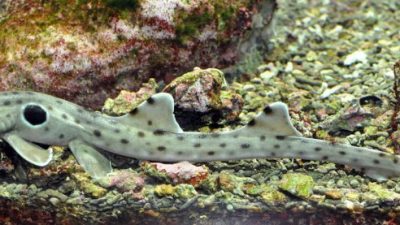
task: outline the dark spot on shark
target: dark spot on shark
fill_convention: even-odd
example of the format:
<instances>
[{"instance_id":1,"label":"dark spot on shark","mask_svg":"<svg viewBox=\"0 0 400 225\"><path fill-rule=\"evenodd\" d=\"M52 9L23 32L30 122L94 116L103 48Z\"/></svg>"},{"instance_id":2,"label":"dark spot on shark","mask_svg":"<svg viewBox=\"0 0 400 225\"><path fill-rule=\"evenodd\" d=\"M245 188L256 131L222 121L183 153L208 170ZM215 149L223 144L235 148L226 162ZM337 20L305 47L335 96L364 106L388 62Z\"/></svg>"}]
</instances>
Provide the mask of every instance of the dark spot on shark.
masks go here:
<instances>
[{"instance_id":1,"label":"dark spot on shark","mask_svg":"<svg viewBox=\"0 0 400 225\"><path fill-rule=\"evenodd\" d=\"M120 129L117 128L115 129L114 130L115 133L120 133Z\"/></svg>"},{"instance_id":2,"label":"dark spot on shark","mask_svg":"<svg viewBox=\"0 0 400 225\"><path fill-rule=\"evenodd\" d=\"M298 154L302 156L303 154L304 156L304 151L299 151Z\"/></svg>"},{"instance_id":3,"label":"dark spot on shark","mask_svg":"<svg viewBox=\"0 0 400 225\"><path fill-rule=\"evenodd\" d=\"M398 158L395 156L393 159L393 163L396 164L399 162Z\"/></svg>"},{"instance_id":4,"label":"dark spot on shark","mask_svg":"<svg viewBox=\"0 0 400 225\"><path fill-rule=\"evenodd\" d=\"M11 101L7 100L2 103L4 104L2 105L7 106L11 104Z\"/></svg>"},{"instance_id":5,"label":"dark spot on shark","mask_svg":"<svg viewBox=\"0 0 400 225\"><path fill-rule=\"evenodd\" d=\"M53 111L53 107L51 106L47 106L47 108L49 111Z\"/></svg>"},{"instance_id":6,"label":"dark spot on shark","mask_svg":"<svg viewBox=\"0 0 400 225\"><path fill-rule=\"evenodd\" d=\"M122 139L119 141L123 144L127 144L130 142L128 140L123 138L124 139Z\"/></svg>"},{"instance_id":7,"label":"dark spot on shark","mask_svg":"<svg viewBox=\"0 0 400 225\"><path fill-rule=\"evenodd\" d=\"M256 123L255 119L252 119L248 124L248 126L252 126L256 125Z\"/></svg>"},{"instance_id":8,"label":"dark spot on shark","mask_svg":"<svg viewBox=\"0 0 400 225\"><path fill-rule=\"evenodd\" d=\"M313 149L317 152L321 151L322 149L320 147L316 147Z\"/></svg>"},{"instance_id":9,"label":"dark spot on shark","mask_svg":"<svg viewBox=\"0 0 400 225\"><path fill-rule=\"evenodd\" d=\"M280 140L284 140L286 137L287 136L279 135L274 136L276 137L276 139Z\"/></svg>"},{"instance_id":10,"label":"dark spot on shark","mask_svg":"<svg viewBox=\"0 0 400 225\"><path fill-rule=\"evenodd\" d=\"M276 144L275 143L274 148L279 149L280 147L280 145L278 144Z\"/></svg>"},{"instance_id":11,"label":"dark spot on shark","mask_svg":"<svg viewBox=\"0 0 400 225\"><path fill-rule=\"evenodd\" d=\"M66 114L62 114L62 118L64 119L68 119L67 115Z\"/></svg>"},{"instance_id":12,"label":"dark spot on shark","mask_svg":"<svg viewBox=\"0 0 400 225\"><path fill-rule=\"evenodd\" d=\"M178 138L177 139L181 141L184 140L184 136L180 135L176 137Z\"/></svg>"},{"instance_id":13,"label":"dark spot on shark","mask_svg":"<svg viewBox=\"0 0 400 225\"><path fill-rule=\"evenodd\" d=\"M144 132L140 131L137 132L139 133L137 133L139 137L144 137L145 136Z\"/></svg>"},{"instance_id":14,"label":"dark spot on shark","mask_svg":"<svg viewBox=\"0 0 400 225\"><path fill-rule=\"evenodd\" d=\"M379 153L379 155L378 153L379 157L383 158L384 156L385 158L385 153Z\"/></svg>"},{"instance_id":15,"label":"dark spot on shark","mask_svg":"<svg viewBox=\"0 0 400 225\"><path fill-rule=\"evenodd\" d=\"M6 114L6 117L9 118L11 117L11 114Z\"/></svg>"},{"instance_id":16,"label":"dark spot on shark","mask_svg":"<svg viewBox=\"0 0 400 225\"><path fill-rule=\"evenodd\" d=\"M244 143L245 144L241 144L241 148L246 149L250 147L250 144Z\"/></svg>"},{"instance_id":17,"label":"dark spot on shark","mask_svg":"<svg viewBox=\"0 0 400 225\"><path fill-rule=\"evenodd\" d=\"M147 103L152 104L156 103L155 102L153 98L151 97L150 96L147 100Z\"/></svg>"},{"instance_id":18,"label":"dark spot on shark","mask_svg":"<svg viewBox=\"0 0 400 225\"><path fill-rule=\"evenodd\" d=\"M152 120L148 120L147 122L148 126L152 126L153 123Z\"/></svg>"},{"instance_id":19,"label":"dark spot on shark","mask_svg":"<svg viewBox=\"0 0 400 225\"><path fill-rule=\"evenodd\" d=\"M323 155L322 160L328 160L329 158L329 156L324 156Z\"/></svg>"},{"instance_id":20,"label":"dark spot on shark","mask_svg":"<svg viewBox=\"0 0 400 225\"><path fill-rule=\"evenodd\" d=\"M178 151L177 154L178 155L183 155L183 152L182 151Z\"/></svg>"},{"instance_id":21,"label":"dark spot on shark","mask_svg":"<svg viewBox=\"0 0 400 225\"><path fill-rule=\"evenodd\" d=\"M346 155L346 152L343 151L339 151L339 154L342 155Z\"/></svg>"},{"instance_id":22,"label":"dark spot on shark","mask_svg":"<svg viewBox=\"0 0 400 225\"><path fill-rule=\"evenodd\" d=\"M157 129L159 130L154 130L153 133L154 135L159 136L166 134L165 133L165 131L161 130Z\"/></svg>"},{"instance_id":23,"label":"dark spot on shark","mask_svg":"<svg viewBox=\"0 0 400 225\"><path fill-rule=\"evenodd\" d=\"M355 163L357 163L359 161L358 158L352 158L352 162Z\"/></svg>"},{"instance_id":24,"label":"dark spot on shark","mask_svg":"<svg viewBox=\"0 0 400 225\"><path fill-rule=\"evenodd\" d=\"M266 138L266 136L265 135L261 135L260 137L260 141L264 141Z\"/></svg>"},{"instance_id":25,"label":"dark spot on shark","mask_svg":"<svg viewBox=\"0 0 400 225\"><path fill-rule=\"evenodd\" d=\"M20 92L14 91L12 92L11 93L11 94L16 95L20 94L18 93Z\"/></svg>"},{"instance_id":26,"label":"dark spot on shark","mask_svg":"<svg viewBox=\"0 0 400 225\"><path fill-rule=\"evenodd\" d=\"M166 149L166 147L164 146L158 146L157 149L159 151L165 151Z\"/></svg>"},{"instance_id":27,"label":"dark spot on shark","mask_svg":"<svg viewBox=\"0 0 400 225\"><path fill-rule=\"evenodd\" d=\"M234 137L232 138L238 138L238 135L236 134L232 136Z\"/></svg>"},{"instance_id":28,"label":"dark spot on shark","mask_svg":"<svg viewBox=\"0 0 400 225\"><path fill-rule=\"evenodd\" d=\"M93 130L93 134L97 137L101 137L101 132L98 130Z\"/></svg>"},{"instance_id":29,"label":"dark spot on shark","mask_svg":"<svg viewBox=\"0 0 400 225\"><path fill-rule=\"evenodd\" d=\"M59 139L63 139L64 138L64 134L60 134L59 137Z\"/></svg>"},{"instance_id":30,"label":"dark spot on shark","mask_svg":"<svg viewBox=\"0 0 400 225\"><path fill-rule=\"evenodd\" d=\"M207 137L207 135L205 134L200 134L198 137L201 139L203 139Z\"/></svg>"},{"instance_id":31,"label":"dark spot on shark","mask_svg":"<svg viewBox=\"0 0 400 225\"><path fill-rule=\"evenodd\" d=\"M80 124L82 122L80 120L76 119L74 121L75 123Z\"/></svg>"},{"instance_id":32,"label":"dark spot on shark","mask_svg":"<svg viewBox=\"0 0 400 225\"><path fill-rule=\"evenodd\" d=\"M63 104L61 100L56 100L56 103L61 104Z\"/></svg>"},{"instance_id":33,"label":"dark spot on shark","mask_svg":"<svg viewBox=\"0 0 400 225\"><path fill-rule=\"evenodd\" d=\"M137 114L138 110L139 109L135 108L128 113L131 115L133 115Z\"/></svg>"},{"instance_id":34,"label":"dark spot on shark","mask_svg":"<svg viewBox=\"0 0 400 225\"><path fill-rule=\"evenodd\" d=\"M49 127L45 127L44 129L46 132L50 130Z\"/></svg>"},{"instance_id":35,"label":"dark spot on shark","mask_svg":"<svg viewBox=\"0 0 400 225\"><path fill-rule=\"evenodd\" d=\"M375 164L380 164L380 161L376 159L374 159L373 162Z\"/></svg>"},{"instance_id":36,"label":"dark spot on shark","mask_svg":"<svg viewBox=\"0 0 400 225\"><path fill-rule=\"evenodd\" d=\"M197 143L193 145L196 149L197 148L201 147L201 144L199 143Z\"/></svg>"},{"instance_id":37,"label":"dark spot on shark","mask_svg":"<svg viewBox=\"0 0 400 225\"><path fill-rule=\"evenodd\" d=\"M215 152L213 151L209 151L206 153L210 156L215 155Z\"/></svg>"},{"instance_id":38,"label":"dark spot on shark","mask_svg":"<svg viewBox=\"0 0 400 225\"><path fill-rule=\"evenodd\" d=\"M272 152L270 153L271 157L275 157L276 155L276 153L274 152Z\"/></svg>"},{"instance_id":39,"label":"dark spot on shark","mask_svg":"<svg viewBox=\"0 0 400 225\"><path fill-rule=\"evenodd\" d=\"M24 102L20 99L18 99L17 101L16 99L16 104L22 104Z\"/></svg>"},{"instance_id":40,"label":"dark spot on shark","mask_svg":"<svg viewBox=\"0 0 400 225\"><path fill-rule=\"evenodd\" d=\"M218 133L211 133L211 137L216 138L217 138L221 135Z\"/></svg>"},{"instance_id":41,"label":"dark spot on shark","mask_svg":"<svg viewBox=\"0 0 400 225\"><path fill-rule=\"evenodd\" d=\"M218 145L221 147L222 148L226 147L226 143L222 143Z\"/></svg>"},{"instance_id":42,"label":"dark spot on shark","mask_svg":"<svg viewBox=\"0 0 400 225\"><path fill-rule=\"evenodd\" d=\"M268 114L272 114L273 112L272 108L270 106L266 106L263 110L264 113L268 115Z\"/></svg>"}]
</instances>

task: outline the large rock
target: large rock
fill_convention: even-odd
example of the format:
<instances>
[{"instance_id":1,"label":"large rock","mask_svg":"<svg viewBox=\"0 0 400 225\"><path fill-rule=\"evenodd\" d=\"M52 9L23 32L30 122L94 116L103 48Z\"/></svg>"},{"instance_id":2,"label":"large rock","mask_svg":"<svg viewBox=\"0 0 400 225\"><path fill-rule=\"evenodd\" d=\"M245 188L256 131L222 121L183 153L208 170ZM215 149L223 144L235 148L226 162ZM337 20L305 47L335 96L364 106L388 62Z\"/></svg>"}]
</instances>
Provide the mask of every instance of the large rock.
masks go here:
<instances>
[{"instance_id":1,"label":"large rock","mask_svg":"<svg viewBox=\"0 0 400 225\"><path fill-rule=\"evenodd\" d=\"M102 105L106 97L114 95L123 89L134 90L151 77L168 82L177 75L191 70L196 66L206 67L229 68L230 73L248 69L244 62L260 59L260 52L266 51L269 27L276 4L274 0L195 0L191 1L177 0L88 0L84 1L66 0L60 1L17 0L0 2L0 90L28 89L50 93L89 107L98 108Z\"/></svg>"}]
</instances>

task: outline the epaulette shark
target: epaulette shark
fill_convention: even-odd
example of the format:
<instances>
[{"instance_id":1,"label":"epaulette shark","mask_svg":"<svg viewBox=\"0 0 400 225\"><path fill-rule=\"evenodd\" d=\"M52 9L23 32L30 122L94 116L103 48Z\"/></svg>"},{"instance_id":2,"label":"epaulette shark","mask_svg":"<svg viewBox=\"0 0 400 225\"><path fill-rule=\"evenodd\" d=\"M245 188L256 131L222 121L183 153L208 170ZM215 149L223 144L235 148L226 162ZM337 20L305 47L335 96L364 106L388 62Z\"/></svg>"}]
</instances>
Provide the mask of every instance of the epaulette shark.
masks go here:
<instances>
[{"instance_id":1,"label":"epaulette shark","mask_svg":"<svg viewBox=\"0 0 400 225\"><path fill-rule=\"evenodd\" d=\"M166 93L159 93L152 96L130 112L124 115L115 117L87 110L80 106L56 97L36 92L1 92L0 97L0 137L11 146L23 159L37 166L46 166L52 159L53 154L51 148L45 150L37 144L68 146L79 163L90 176L96 179L103 177L112 171L111 162L102 152L106 151L123 156L146 160L169 162L183 161L200 162L223 160L233 160L255 158L299 158L309 160L329 161L350 166L363 172L368 176L379 181L392 177L400 177L400 160L399 156L368 148L335 143L327 141L303 137L294 127L291 123L287 105L281 102L276 102L269 105L245 126L230 131L210 133L192 132L183 132L174 117L174 102L172 96Z\"/></svg>"}]
</instances>

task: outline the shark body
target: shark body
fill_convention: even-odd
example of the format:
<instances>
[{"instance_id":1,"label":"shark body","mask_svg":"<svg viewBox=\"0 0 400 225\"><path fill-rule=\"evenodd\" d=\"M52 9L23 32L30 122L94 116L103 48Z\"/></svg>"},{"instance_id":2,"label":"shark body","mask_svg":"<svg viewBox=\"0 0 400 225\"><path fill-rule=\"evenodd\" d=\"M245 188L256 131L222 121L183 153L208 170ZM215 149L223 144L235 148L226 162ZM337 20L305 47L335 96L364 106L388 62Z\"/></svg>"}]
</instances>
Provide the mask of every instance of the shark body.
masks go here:
<instances>
[{"instance_id":1,"label":"shark body","mask_svg":"<svg viewBox=\"0 0 400 225\"><path fill-rule=\"evenodd\" d=\"M400 176L400 157L372 149L341 144L337 144L326 141L302 137L300 133L295 129L291 122L286 104L278 102L269 105L245 126L231 131L215 133L183 132L175 119L173 112L174 103L172 98L169 94L163 93L155 94L129 113L118 117L112 117L96 112L89 111L78 105L49 95L35 92L1 92L0 97L0 134L2 139L11 145L20 156L29 162L37 166L45 166L52 160L52 149L44 149L33 143L51 145L68 146L82 167L94 178L99 178L105 176L112 171L111 163L101 152L106 151L125 156L140 159L169 162L182 161L202 162L220 160L229 160L255 158L277 158L282 157L329 161L341 164L349 165L356 169L362 170L367 176L377 180L384 180L390 177Z\"/></svg>"}]
</instances>

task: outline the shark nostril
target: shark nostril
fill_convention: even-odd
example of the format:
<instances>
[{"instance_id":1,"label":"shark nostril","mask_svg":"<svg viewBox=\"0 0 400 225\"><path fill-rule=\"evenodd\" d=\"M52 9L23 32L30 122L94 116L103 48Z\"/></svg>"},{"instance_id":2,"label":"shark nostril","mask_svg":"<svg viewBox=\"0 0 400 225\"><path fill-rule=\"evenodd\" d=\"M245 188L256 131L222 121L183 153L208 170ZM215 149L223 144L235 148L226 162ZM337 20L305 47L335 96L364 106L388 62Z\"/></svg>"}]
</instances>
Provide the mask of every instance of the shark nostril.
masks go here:
<instances>
[{"instance_id":1,"label":"shark nostril","mask_svg":"<svg viewBox=\"0 0 400 225\"><path fill-rule=\"evenodd\" d=\"M45 110L41 107L37 105L27 105L24 110L23 113L23 115L26 121L30 123L32 125L39 125L44 123L47 119L47 114Z\"/></svg>"}]
</instances>

